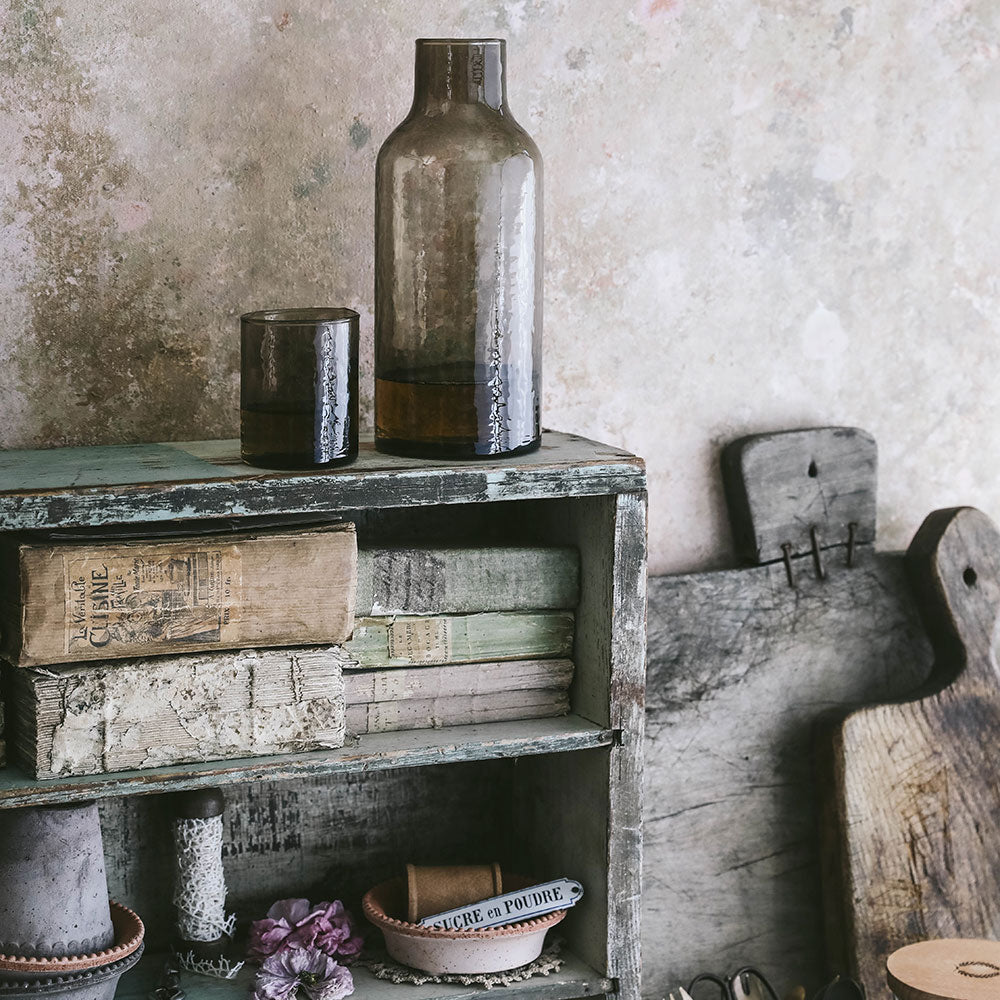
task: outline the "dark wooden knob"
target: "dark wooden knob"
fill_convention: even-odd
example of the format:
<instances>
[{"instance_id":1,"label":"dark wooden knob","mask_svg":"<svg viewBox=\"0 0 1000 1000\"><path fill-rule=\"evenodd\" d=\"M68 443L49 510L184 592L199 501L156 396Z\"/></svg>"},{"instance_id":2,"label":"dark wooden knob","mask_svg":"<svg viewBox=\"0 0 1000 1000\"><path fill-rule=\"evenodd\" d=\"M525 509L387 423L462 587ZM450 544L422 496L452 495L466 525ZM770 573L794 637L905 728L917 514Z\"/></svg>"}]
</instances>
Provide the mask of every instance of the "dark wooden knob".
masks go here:
<instances>
[{"instance_id":1,"label":"dark wooden knob","mask_svg":"<svg viewBox=\"0 0 1000 1000\"><path fill-rule=\"evenodd\" d=\"M225 798L220 788L207 788L177 794L174 801L175 812L178 817L183 819L208 818L222 815L225 807Z\"/></svg>"}]
</instances>

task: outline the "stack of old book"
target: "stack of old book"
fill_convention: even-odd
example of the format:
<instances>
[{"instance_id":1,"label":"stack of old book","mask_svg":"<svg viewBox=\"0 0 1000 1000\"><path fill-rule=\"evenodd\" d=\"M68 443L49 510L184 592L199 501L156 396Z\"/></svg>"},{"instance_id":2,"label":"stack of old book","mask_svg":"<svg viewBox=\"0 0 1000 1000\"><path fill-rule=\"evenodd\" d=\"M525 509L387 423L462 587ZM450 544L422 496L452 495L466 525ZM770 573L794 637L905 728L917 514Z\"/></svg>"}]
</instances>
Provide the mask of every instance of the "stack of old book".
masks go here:
<instances>
[{"instance_id":1,"label":"stack of old book","mask_svg":"<svg viewBox=\"0 0 1000 1000\"><path fill-rule=\"evenodd\" d=\"M1 553L7 583L0 601L11 756L35 777L93 774L190 762L279 754L342 746L349 735L553 716L569 711L574 615L579 585L578 553L568 548L358 548L353 524L338 524L288 531L111 541L7 540Z\"/></svg>"}]
</instances>

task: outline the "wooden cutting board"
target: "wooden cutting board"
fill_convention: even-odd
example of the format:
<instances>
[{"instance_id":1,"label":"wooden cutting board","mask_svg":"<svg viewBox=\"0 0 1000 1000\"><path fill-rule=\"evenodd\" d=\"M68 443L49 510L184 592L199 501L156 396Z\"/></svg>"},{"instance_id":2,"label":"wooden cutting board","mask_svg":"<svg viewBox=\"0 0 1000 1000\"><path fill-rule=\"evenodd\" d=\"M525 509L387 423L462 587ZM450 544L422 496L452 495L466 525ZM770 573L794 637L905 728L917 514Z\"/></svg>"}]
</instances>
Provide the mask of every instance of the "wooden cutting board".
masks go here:
<instances>
[{"instance_id":1,"label":"wooden cutting board","mask_svg":"<svg viewBox=\"0 0 1000 1000\"><path fill-rule=\"evenodd\" d=\"M839 959L866 986L870 1000L889 996L885 976L885 958L898 947L927 938L1000 938L1000 682L996 654L1000 608L1000 532L984 514L969 507L931 513L917 533L907 553L907 567L935 652L934 670L920 698L859 709L825 732L827 808L823 824L828 862L825 869L828 928Z\"/></svg>"},{"instance_id":2,"label":"wooden cutting board","mask_svg":"<svg viewBox=\"0 0 1000 1000\"><path fill-rule=\"evenodd\" d=\"M748 567L652 578L649 584L647 716L644 792L643 995L662 998L701 971L728 972L750 962L765 972L780 992L793 983L804 984L810 997L830 979L824 951L817 794L813 758L813 724L824 711L886 700L913 690L929 673L932 656L905 576L903 554L875 552L876 443L864 431L837 427L761 435L736 442L724 451L724 473L734 537ZM852 522L855 526L852 566L847 564ZM815 536L822 576L812 551Z\"/></svg>"}]
</instances>

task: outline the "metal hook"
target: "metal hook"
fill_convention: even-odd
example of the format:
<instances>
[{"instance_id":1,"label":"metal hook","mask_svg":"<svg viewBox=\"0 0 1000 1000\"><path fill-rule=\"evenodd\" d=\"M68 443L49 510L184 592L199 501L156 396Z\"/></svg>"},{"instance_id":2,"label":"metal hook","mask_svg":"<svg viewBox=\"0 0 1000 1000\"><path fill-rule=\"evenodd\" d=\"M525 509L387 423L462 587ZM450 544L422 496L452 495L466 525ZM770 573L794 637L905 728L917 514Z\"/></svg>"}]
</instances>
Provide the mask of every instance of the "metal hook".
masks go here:
<instances>
[{"instance_id":1,"label":"metal hook","mask_svg":"<svg viewBox=\"0 0 1000 1000\"><path fill-rule=\"evenodd\" d=\"M847 567L853 567L855 555L856 538L857 530L857 522L849 522L848 527L847 558L846 563Z\"/></svg>"},{"instance_id":2,"label":"metal hook","mask_svg":"<svg viewBox=\"0 0 1000 1000\"><path fill-rule=\"evenodd\" d=\"M810 535L812 547L812 554L817 576L821 580L826 580L826 572L823 565L816 526L810 526Z\"/></svg>"},{"instance_id":3,"label":"metal hook","mask_svg":"<svg viewBox=\"0 0 1000 1000\"><path fill-rule=\"evenodd\" d=\"M792 546L790 542L784 542L781 547L788 585L794 589L795 587L795 582L791 559L792 551Z\"/></svg>"}]
</instances>

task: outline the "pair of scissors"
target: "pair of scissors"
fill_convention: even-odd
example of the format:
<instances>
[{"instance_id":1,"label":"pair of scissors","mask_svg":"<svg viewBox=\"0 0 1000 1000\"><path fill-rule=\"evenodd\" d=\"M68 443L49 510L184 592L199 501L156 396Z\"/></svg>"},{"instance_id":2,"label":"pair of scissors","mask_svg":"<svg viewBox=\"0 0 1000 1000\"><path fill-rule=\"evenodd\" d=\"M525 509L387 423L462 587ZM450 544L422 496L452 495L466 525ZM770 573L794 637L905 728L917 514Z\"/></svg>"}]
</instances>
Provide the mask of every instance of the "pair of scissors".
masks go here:
<instances>
[{"instance_id":1,"label":"pair of scissors","mask_svg":"<svg viewBox=\"0 0 1000 1000\"><path fill-rule=\"evenodd\" d=\"M701 983L710 984L719 990L720 1000L779 1000L775 991L766 978L757 970L750 966L746 966L725 977L709 973L704 973L695 977L687 988L695 1000L707 1000L711 993L703 988L699 988Z\"/></svg>"},{"instance_id":2,"label":"pair of scissors","mask_svg":"<svg viewBox=\"0 0 1000 1000\"><path fill-rule=\"evenodd\" d=\"M726 978L710 973L703 973L692 980L688 988L694 1000L709 1000L709 992L702 988L695 992L699 984L707 983L719 990L720 1000L778 1000L777 994L766 978L757 969L747 965ZM861 987L852 980L838 976L818 993L815 1000L865 1000L865 994Z\"/></svg>"}]
</instances>

